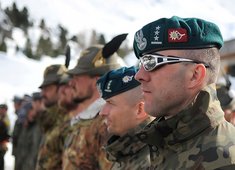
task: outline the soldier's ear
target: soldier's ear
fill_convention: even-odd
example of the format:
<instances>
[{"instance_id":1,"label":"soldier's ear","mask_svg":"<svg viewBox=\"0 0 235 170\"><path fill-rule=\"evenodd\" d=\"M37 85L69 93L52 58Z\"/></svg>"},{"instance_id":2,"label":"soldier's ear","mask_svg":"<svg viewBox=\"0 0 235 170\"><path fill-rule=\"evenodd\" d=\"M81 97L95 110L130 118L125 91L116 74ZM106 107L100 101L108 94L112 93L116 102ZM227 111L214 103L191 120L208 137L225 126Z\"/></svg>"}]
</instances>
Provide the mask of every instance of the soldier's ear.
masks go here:
<instances>
[{"instance_id":1,"label":"soldier's ear","mask_svg":"<svg viewBox=\"0 0 235 170\"><path fill-rule=\"evenodd\" d=\"M146 117L147 115L147 114L144 109L144 102L139 102L137 106L138 107L137 118L141 119Z\"/></svg>"},{"instance_id":2,"label":"soldier's ear","mask_svg":"<svg viewBox=\"0 0 235 170\"><path fill-rule=\"evenodd\" d=\"M202 64L197 64L192 68L192 72L188 85L189 88L194 88L200 86L202 86L204 83L206 76L206 69L204 65Z\"/></svg>"}]
</instances>

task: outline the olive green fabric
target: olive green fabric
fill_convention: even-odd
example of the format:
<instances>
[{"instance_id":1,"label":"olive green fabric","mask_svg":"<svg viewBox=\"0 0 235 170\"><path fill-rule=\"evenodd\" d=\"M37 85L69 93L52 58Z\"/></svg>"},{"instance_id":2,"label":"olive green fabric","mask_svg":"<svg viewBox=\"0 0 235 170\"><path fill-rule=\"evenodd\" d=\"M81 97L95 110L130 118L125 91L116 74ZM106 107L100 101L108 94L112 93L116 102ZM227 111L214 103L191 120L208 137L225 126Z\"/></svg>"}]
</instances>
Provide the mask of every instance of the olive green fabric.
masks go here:
<instances>
[{"instance_id":1,"label":"olive green fabric","mask_svg":"<svg viewBox=\"0 0 235 170\"><path fill-rule=\"evenodd\" d=\"M56 65L51 65L46 68L44 72L43 81L41 85L40 84L39 88L43 88L45 86L52 84L58 84L60 81L61 76L66 73L67 69L64 65L54 64Z\"/></svg>"},{"instance_id":2,"label":"olive green fabric","mask_svg":"<svg viewBox=\"0 0 235 170\"><path fill-rule=\"evenodd\" d=\"M141 131L151 120L152 119L148 118L136 127L132 129L130 129L128 133L121 137L113 135L114 136L110 137L105 148L107 155L108 160L109 160L115 163L112 166L111 170L143 170L148 169L149 166L150 168L150 154L148 144L144 143L136 138L135 134Z\"/></svg>"},{"instance_id":3,"label":"olive green fabric","mask_svg":"<svg viewBox=\"0 0 235 170\"><path fill-rule=\"evenodd\" d=\"M94 76L100 76L111 70L119 68L123 66L125 66L124 62L121 57L118 56L117 53L115 53L109 57L108 58L104 58L102 55L102 53L103 45L94 45L82 51L80 58L79 58L76 66L72 69L68 71L68 74L75 75L79 75L84 74Z\"/></svg>"}]
</instances>

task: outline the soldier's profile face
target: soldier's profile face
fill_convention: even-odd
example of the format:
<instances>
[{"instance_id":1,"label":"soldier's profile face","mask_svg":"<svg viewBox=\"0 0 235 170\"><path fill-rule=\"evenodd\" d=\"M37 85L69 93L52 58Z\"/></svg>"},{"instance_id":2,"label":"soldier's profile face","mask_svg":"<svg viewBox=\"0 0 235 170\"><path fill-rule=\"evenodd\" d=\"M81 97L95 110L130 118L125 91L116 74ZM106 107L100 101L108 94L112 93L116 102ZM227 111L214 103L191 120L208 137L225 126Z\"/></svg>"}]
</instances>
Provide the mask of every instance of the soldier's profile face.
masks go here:
<instances>
[{"instance_id":1,"label":"soldier's profile face","mask_svg":"<svg viewBox=\"0 0 235 170\"><path fill-rule=\"evenodd\" d=\"M49 85L43 87L41 92L42 94L42 98L43 102L46 107L49 107L53 105L57 102L58 97L57 92L58 94L57 89L58 89L57 85L53 84Z\"/></svg>"},{"instance_id":2,"label":"soldier's profile face","mask_svg":"<svg viewBox=\"0 0 235 170\"><path fill-rule=\"evenodd\" d=\"M58 104L63 107L66 108L70 106L72 103L73 105L73 101L72 88L67 84L63 85L62 84L59 88L58 93L59 94L58 97L59 95L58 100Z\"/></svg>"},{"instance_id":3,"label":"soldier's profile face","mask_svg":"<svg viewBox=\"0 0 235 170\"><path fill-rule=\"evenodd\" d=\"M129 129L135 127L136 123L136 116L138 111L138 107L136 106L131 105L125 100L125 96L124 96L121 94L120 94L106 100L106 102L99 114L104 117L107 125L107 129L110 133L121 136L127 133Z\"/></svg>"},{"instance_id":4,"label":"soldier's profile face","mask_svg":"<svg viewBox=\"0 0 235 170\"><path fill-rule=\"evenodd\" d=\"M187 100L187 89L185 86L187 83L186 75L189 67L193 67L193 64L186 65L186 64L181 62L181 63L168 64L161 66L161 67L151 71L147 71L141 66L135 77L141 84L141 88L143 92L143 96L145 104L145 111L150 115L155 117L162 116L173 113L175 108L181 106L183 101ZM166 50L158 53L165 55L182 56L183 53L180 53L179 50Z\"/></svg>"},{"instance_id":5,"label":"soldier's profile face","mask_svg":"<svg viewBox=\"0 0 235 170\"><path fill-rule=\"evenodd\" d=\"M81 103L88 99L89 99L93 96L94 92L95 89L96 91L96 79L87 75L80 75L76 76L73 76L72 80L70 80L70 86L72 89L72 93L74 102L79 103Z\"/></svg>"}]
</instances>

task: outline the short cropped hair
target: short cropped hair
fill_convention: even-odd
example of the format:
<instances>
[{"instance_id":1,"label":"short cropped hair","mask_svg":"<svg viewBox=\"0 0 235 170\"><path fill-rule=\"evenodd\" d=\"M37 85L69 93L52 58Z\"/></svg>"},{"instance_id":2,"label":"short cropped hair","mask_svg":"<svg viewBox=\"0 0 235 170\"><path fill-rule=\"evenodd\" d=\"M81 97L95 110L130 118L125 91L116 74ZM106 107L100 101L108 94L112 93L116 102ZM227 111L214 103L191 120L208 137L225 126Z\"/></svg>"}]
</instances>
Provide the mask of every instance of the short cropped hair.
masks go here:
<instances>
[{"instance_id":1,"label":"short cropped hair","mask_svg":"<svg viewBox=\"0 0 235 170\"><path fill-rule=\"evenodd\" d=\"M207 48L205 49L199 49L185 50L183 51L183 55L187 58L198 61L200 61L209 65L207 77L207 84L215 83L219 74L220 66L220 57L219 50L216 48Z\"/></svg>"}]
</instances>

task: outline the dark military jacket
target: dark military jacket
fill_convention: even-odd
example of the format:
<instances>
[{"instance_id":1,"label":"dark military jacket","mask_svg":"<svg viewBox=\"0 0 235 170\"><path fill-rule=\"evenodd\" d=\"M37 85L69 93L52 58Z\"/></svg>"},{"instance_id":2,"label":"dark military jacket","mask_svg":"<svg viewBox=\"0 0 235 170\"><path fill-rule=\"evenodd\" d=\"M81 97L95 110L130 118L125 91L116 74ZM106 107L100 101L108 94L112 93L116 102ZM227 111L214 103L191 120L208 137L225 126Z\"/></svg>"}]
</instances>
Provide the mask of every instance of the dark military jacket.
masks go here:
<instances>
[{"instance_id":1,"label":"dark military jacket","mask_svg":"<svg viewBox=\"0 0 235 170\"><path fill-rule=\"evenodd\" d=\"M143 122L137 127L131 130L125 135L121 137L117 136L113 136L109 139L108 143L105 147L105 149L107 153L107 159L114 162L114 163L111 169L114 170L146 170L149 166L150 168L150 158L149 149L148 145L140 141L135 135L135 133L136 133L143 129L150 121L150 119L148 119Z\"/></svg>"},{"instance_id":2,"label":"dark military jacket","mask_svg":"<svg viewBox=\"0 0 235 170\"><path fill-rule=\"evenodd\" d=\"M37 161L36 170L51 170L62 169L62 156L61 158L63 148L63 144L61 144L61 138L63 138L64 132L65 131L61 131L60 127L67 121L67 115L66 115L64 110L60 108L56 105L55 105L47 109L46 113L43 113L44 115L40 117L41 121L41 125L44 133L40 144ZM62 129L66 131L66 128Z\"/></svg>"},{"instance_id":3,"label":"dark military jacket","mask_svg":"<svg viewBox=\"0 0 235 170\"><path fill-rule=\"evenodd\" d=\"M34 122L28 122L27 126L23 126L23 128L18 140L17 150L18 156L16 160L15 161L15 166L17 170L30 170L35 169L36 165L38 151L41 138L41 131L36 121L32 121Z\"/></svg>"},{"instance_id":4,"label":"dark military jacket","mask_svg":"<svg viewBox=\"0 0 235 170\"><path fill-rule=\"evenodd\" d=\"M72 132L67 137L65 143L65 148L63 156L63 170L108 170L111 166L111 162L106 159L106 155L105 151L102 146L104 145L107 140L107 127L102 117L98 115L99 110L100 110L104 103L103 99L98 99L93 103L85 110L81 112L75 117L71 120L71 124Z\"/></svg>"},{"instance_id":5,"label":"dark military jacket","mask_svg":"<svg viewBox=\"0 0 235 170\"><path fill-rule=\"evenodd\" d=\"M140 139L151 145L150 149L151 155L151 168L154 169L168 169L166 170L175 169L204 169L208 170L215 169L235 169L235 127L224 119L224 115L216 95L215 85L214 84L207 87L199 93L195 102L187 108L169 119L159 119L150 124L145 130L138 135Z\"/></svg>"}]
</instances>

